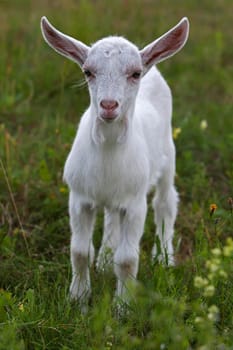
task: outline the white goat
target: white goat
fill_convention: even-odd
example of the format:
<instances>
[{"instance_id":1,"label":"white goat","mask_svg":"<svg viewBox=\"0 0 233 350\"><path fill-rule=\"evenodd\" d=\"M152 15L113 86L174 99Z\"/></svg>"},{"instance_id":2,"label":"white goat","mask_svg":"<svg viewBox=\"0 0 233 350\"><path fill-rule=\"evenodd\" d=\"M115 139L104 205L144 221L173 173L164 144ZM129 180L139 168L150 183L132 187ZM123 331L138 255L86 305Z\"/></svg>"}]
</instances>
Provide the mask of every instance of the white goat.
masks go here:
<instances>
[{"instance_id":1,"label":"white goat","mask_svg":"<svg viewBox=\"0 0 233 350\"><path fill-rule=\"evenodd\" d=\"M97 267L102 268L105 262L106 254L111 250L117 282L116 296L126 300L126 281L136 278L138 269L140 240L143 232L147 209L147 192L156 185L156 192L153 204L155 215L156 231L162 247L157 251L155 243L151 254L170 264L174 263L172 240L174 224L177 212L178 196L174 186L175 162L175 151L172 135L171 121L172 101L169 87L157 69L153 65L173 55L183 47L188 37L189 21L184 17L174 28L141 50L123 37L106 37L90 47L58 31L43 17L41 21L42 32L46 42L59 53L78 63L85 74L89 89L91 103L82 117L74 143L65 165L64 178L70 188L69 211L72 234L71 243L71 259L73 276L70 288L71 298L76 299L83 303L88 300L91 290L89 265L94 259L94 250L92 239L96 210L102 206L105 210L105 223L102 244L97 261Z\"/></svg>"}]
</instances>

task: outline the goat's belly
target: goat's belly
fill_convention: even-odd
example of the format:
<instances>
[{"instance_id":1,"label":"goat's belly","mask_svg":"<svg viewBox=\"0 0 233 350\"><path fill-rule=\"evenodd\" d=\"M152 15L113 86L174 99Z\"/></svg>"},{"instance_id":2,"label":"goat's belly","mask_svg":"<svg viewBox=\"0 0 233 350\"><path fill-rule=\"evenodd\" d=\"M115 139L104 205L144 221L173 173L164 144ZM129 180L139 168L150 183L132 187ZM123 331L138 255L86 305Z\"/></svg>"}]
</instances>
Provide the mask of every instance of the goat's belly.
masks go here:
<instances>
[{"instance_id":1,"label":"goat's belly","mask_svg":"<svg viewBox=\"0 0 233 350\"><path fill-rule=\"evenodd\" d=\"M133 201L142 194L146 192L145 190L146 186L144 182L136 179L130 181L126 181L130 179L124 179L124 181L118 181L114 178L108 177L110 178L97 178L92 182L92 186L90 183L85 183L85 185L80 187L79 192L88 199L92 201L98 206L102 206L112 208L127 207L129 203Z\"/></svg>"}]
</instances>

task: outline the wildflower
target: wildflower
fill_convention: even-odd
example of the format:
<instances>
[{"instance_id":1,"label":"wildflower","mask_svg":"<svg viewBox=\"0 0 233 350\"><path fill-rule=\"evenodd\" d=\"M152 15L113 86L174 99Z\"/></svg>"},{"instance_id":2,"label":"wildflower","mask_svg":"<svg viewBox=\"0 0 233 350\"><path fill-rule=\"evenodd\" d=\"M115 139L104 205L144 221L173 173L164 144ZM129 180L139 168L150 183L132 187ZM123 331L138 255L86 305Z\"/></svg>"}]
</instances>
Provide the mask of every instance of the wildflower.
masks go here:
<instances>
[{"instance_id":1,"label":"wildflower","mask_svg":"<svg viewBox=\"0 0 233 350\"><path fill-rule=\"evenodd\" d=\"M212 254L215 256L220 256L221 254L221 250L219 248L215 248L211 250Z\"/></svg>"},{"instance_id":2,"label":"wildflower","mask_svg":"<svg viewBox=\"0 0 233 350\"><path fill-rule=\"evenodd\" d=\"M206 264L206 268L212 273L214 273L218 271L219 270L219 266L221 262L219 259L214 259L210 260L207 260L205 266Z\"/></svg>"},{"instance_id":3,"label":"wildflower","mask_svg":"<svg viewBox=\"0 0 233 350\"><path fill-rule=\"evenodd\" d=\"M216 321L216 315L212 313L208 313L208 315L207 316L210 321Z\"/></svg>"},{"instance_id":4,"label":"wildflower","mask_svg":"<svg viewBox=\"0 0 233 350\"><path fill-rule=\"evenodd\" d=\"M107 349L111 349L113 344L111 343L113 342L107 341L106 345L107 347Z\"/></svg>"},{"instance_id":5,"label":"wildflower","mask_svg":"<svg viewBox=\"0 0 233 350\"><path fill-rule=\"evenodd\" d=\"M227 247L228 246L229 246L233 247L233 239L230 237L229 236L226 240Z\"/></svg>"},{"instance_id":6,"label":"wildflower","mask_svg":"<svg viewBox=\"0 0 233 350\"><path fill-rule=\"evenodd\" d=\"M62 186L59 188L59 192L62 193L67 193L68 191L66 187Z\"/></svg>"},{"instance_id":7,"label":"wildflower","mask_svg":"<svg viewBox=\"0 0 233 350\"><path fill-rule=\"evenodd\" d=\"M226 257L231 257L229 256L233 255L233 239L230 237L229 236L226 240L226 244L223 248L223 255Z\"/></svg>"},{"instance_id":8,"label":"wildflower","mask_svg":"<svg viewBox=\"0 0 233 350\"><path fill-rule=\"evenodd\" d=\"M162 350L166 349L166 344L162 343L161 345L160 343L160 350Z\"/></svg>"},{"instance_id":9,"label":"wildflower","mask_svg":"<svg viewBox=\"0 0 233 350\"><path fill-rule=\"evenodd\" d=\"M230 257L233 253L233 246L225 246L223 249L223 255L226 257Z\"/></svg>"},{"instance_id":10,"label":"wildflower","mask_svg":"<svg viewBox=\"0 0 233 350\"><path fill-rule=\"evenodd\" d=\"M208 309L208 314L207 316L210 321L217 321L218 316L219 314L219 310L217 306L215 305L211 305Z\"/></svg>"},{"instance_id":11,"label":"wildflower","mask_svg":"<svg viewBox=\"0 0 233 350\"><path fill-rule=\"evenodd\" d=\"M214 258L211 260L212 264L216 265L220 265L221 264L221 260L218 258Z\"/></svg>"},{"instance_id":12,"label":"wildflower","mask_svg":"<svg viewBox=\"0 0 233 350\"><path fill-rule=\"evenodd\" d=\"M215 305L214 304L212 305L208 308L208 311L214 313L218 313L219 312L219 308Z\"/></svg>"},{"instance_id":13,"label":"wildflower","mask_svg":"<svg viewBox=\"0 0 233 350\"><path fill-rule=\"evenodd\" d=\"M202 346L197 349L199 350L209 350L209 349L208 345L202 345Z\"/></svg>"},{"instance_id":14,"label":"wildflower","mask_svg":"<svg viewBox=\"0 0 233 350\"><path fill-rule=\"evenodd\" d=\"M21 302L18 306L19 310L22 312L24 312L24 304L22 303Z\"/></svg>"},{"instance_id":15,"label":"wildflower","mask_svg":"<svg viewBox=\"0 0 233 350\"><path fill-rule=\"evenodd\" d=\"M194 321L194 322L198 324L198 323L202 323L204 321L202 317L197 316Z\"/></svg>"},{"instance_id":16,"label":"wildflower","mask_svg":"<svg viewBox=\"0 0 233 350\"><path fill-rule=\"evenodd\" d=\"M209 268L212 273L214 273L218 271L219 267L217 264L212 263L210 266L210 268Z\"/></svg>"},{"instance_id":17,"label":"wildflower","mask_svg":"<svg viewBox=\"0 0 233 350\"><path fill-rule=\"evenodd\" d=\"M219 272L219 276L223 278L227 278L228 276L228 275L225 271L221 269Z\"/></svg>"},{"instance_id":18,"label":"wildflower","mask_svg":"<svg viewBox=\"0 0 233 350\"><path fill-rule=\"evenodd\" d=\"M212 285L207 285L204 290L203 295L206 297L212 297L214 295L215 291L215 287Z\"/></svg>"},{"instance_id":19,"label":"wildflower","mask_svg":"<svg viewBox=\"0 0 233 350\"><path fill-rule=\"evenodd\" d=\"M203 278L200 276L196 276L194 279L194 286L197 288L202 288L208 285L208 280L204 278Z\"/></svg>"},{"instance_id":20,"label":"wildflower","mask_svg":"<svg viewBox=\"0 0 233 350\"><path fill-rule=\"evenodd\" d=\"M212 217L212 216L216 210L217 209L217 205L214 203L210 205L209 209L210 217Z\"/></svg>"},{"instance_id":21,"label":"wildflower","mask_svg":"<svg viewBox=\"0 0 233 350\"><path fill-rule=\"evenodd\" d=\"M173 131L173 138L174 140L178 138L178 137L181 132L181 128L174 128Z\"/></svg>"},{"instance_id":22,"label":"wildflower","mask_svg":"<svg viewBox=\"0 0 233 350\"><path fill-rule=\"evenodd\" d=\"M204 129L205 131L208 126L208 124L206 120L202 120L200 124L200 129L204 131Z\"/></svg>"}]
</instances>

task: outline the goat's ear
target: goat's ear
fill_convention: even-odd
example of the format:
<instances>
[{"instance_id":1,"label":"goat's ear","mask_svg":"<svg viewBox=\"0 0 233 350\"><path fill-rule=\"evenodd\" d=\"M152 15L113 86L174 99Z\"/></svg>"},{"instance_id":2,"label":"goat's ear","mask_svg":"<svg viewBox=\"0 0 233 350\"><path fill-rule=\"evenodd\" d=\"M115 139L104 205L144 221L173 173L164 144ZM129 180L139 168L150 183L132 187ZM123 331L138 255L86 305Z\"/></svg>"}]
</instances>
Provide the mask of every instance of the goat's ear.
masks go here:
<instances>
[{"instance_id":1,"label":"goat's ear","mask_svg":"<svg viewBox=\"0 0 233 350\"><path fill-rule=\"evenodd\" d=\"M181 49L185 44L187 40L189 31L189 21L185 16L178 24L162 36L153 42L148 45L140 51L141 56L143 65L146 71L153 65L158 63L164 60L173 55Z\"/></svg>"},{"instance_id":2,"label":"goat's ear","mask_svg":"<svg viewBox=\"0 0 233 350\"><path fill-rule=\"evenodd\" d=\"M82 66L86 59L89 51L89 47L77 40L62 33L53 27L47 19L46 17L41 17L41 29L43 36L45 40L48 44L50 46L56 51L62 55L72 60Z\"/></svg>"}]
</instances>

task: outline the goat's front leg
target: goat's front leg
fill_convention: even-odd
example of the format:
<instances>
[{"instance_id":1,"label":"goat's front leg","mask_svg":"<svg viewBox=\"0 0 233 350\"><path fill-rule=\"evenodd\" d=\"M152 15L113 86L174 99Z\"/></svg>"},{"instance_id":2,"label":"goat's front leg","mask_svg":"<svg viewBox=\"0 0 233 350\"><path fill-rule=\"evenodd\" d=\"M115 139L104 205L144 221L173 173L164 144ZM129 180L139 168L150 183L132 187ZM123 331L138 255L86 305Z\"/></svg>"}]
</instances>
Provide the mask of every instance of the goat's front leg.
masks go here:
<instances>
[{"instance_id":1,"label":"goat's front leg","mask_svg":"<svg viewBox=\"0 0 233 350\"><path fill-rule=\"evenodd\" d=\"M109 209L105 208L104 225L104 233L96 264L96 266L99 271L103 271L106 267L108 267L112 264L113 260L113 255L115 251L119 244L120 236L120 215L119 210L115 209Z\"/></svg>"},{"instance_id":2,"label":"goat's front leg","mask_svg":"<svg viewBox=\"0 0 233 350\"><path fill-rule=\"evenodd\" d=\"M138 270L139 256L139 246L141 237L143 233L144 226L147 208L146 198L140 198L137 202L133 202L126 210L121 212L121 240L119 245L115 253L114 258L114 270L117 277L117 285L116 296L127 302L128 297L127 292L127 282L131 280L135 280L137 275Z\"/></svg>"},{"instance_id":3,"label":"goat's front leg","mask_svg":"<svg viewBox=\"0 0 233 350\"><path fill-rule=\"evenodd\" d=\"M72 276L72 281L70 287L70 295L71 299L78 300L82 306L86 304L91 292L91 288L89 268L89 263L92 263L94 259L94 248L92 242L92 236L95 217L95 209L89 204L85 204L80 202L77 195L71 192L70 195L69 209L70 217L70 224L72 232L71 243L71 248L70 246L71 254Z\"/></svg>"}]
</instances>

